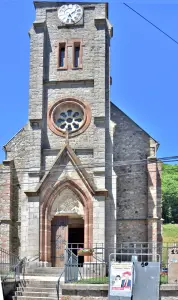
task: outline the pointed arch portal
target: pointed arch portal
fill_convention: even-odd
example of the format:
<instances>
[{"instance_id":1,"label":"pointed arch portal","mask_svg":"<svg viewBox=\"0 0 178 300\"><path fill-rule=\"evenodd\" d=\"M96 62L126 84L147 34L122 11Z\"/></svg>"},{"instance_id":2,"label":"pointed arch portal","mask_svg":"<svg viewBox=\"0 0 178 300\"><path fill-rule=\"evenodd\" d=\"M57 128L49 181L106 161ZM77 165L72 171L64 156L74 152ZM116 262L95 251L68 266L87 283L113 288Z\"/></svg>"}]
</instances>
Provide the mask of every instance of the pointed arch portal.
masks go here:
<instances>
[{"instance_id":1,"label":"pointed arch portal","mask_svg":"<svg viewBox=\"0 0 178 300\"><path fill-rule=\"evenodd\" d=\"M68 180L64 182L58 182L53 188L51 192L46 194L40 206L40 260L50 263L54 266L63 266L63 259L65 244L74 243L83 243L85 248L92 247L93 237L93 216L92 197L90 193L84 192L73 180ZM80 240L77 240L79 236L76 232L75 226L76 222L78 225L78 232L80 232ZM83 242L82 241L82 233L83 235Z\"/></svg>"}]
</instances>

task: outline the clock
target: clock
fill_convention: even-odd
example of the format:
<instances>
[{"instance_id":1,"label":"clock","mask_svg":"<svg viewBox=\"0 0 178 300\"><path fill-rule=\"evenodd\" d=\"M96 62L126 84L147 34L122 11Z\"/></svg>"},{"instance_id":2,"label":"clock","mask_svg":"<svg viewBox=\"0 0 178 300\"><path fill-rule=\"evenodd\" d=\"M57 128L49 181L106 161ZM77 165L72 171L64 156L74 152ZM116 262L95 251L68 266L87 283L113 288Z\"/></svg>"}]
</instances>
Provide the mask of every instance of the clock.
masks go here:
<instances>
[{"instance_id":1,"label":"clock","mask_svg":"<svg viewBox=\"0 0 178 300\"><path fill-rule=\"evenodd\" d=\"M70 5L65 5L61 6L59 10L58 11L58 17L61 22L68 25L73 24L74 24L80 21L83 15L83 8L77 4L71 5L73 4L68 4Z\"/></svg>"}]
</instances>

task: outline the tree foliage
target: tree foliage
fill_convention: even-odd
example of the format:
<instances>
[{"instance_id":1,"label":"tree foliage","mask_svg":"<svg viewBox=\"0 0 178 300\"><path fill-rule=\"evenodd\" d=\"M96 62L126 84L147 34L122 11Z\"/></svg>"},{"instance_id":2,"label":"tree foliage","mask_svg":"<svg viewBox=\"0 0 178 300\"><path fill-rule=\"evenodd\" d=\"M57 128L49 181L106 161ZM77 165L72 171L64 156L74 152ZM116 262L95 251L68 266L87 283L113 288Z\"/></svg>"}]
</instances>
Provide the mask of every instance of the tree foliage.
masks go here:
<instances>
[{"instance_id":1,"label":"tree foliage","mask_svg":"<svg viewBox=\"0 0 178 300\"><path fill-rule=\"evenodd\" d=\"M162 175L162 200L163 208L162 206L163 214L163 218L165 223L178 223L178 165L163 164Z\"/></svg>"}]
</instances>

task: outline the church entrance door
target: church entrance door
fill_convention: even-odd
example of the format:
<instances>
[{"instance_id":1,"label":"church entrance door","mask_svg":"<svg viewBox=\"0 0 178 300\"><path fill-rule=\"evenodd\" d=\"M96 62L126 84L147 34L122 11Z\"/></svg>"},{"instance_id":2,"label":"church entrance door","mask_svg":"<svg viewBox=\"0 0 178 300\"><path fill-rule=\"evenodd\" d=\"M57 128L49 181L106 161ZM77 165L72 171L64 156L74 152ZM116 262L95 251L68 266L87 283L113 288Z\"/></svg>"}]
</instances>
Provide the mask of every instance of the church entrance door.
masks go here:
<instances>
[{"instance_id":1,"label":"church entrance door","mask_svg":"<svg viewBox=\"0 0 178 300\"><path fill-rule=\"evenodd\" d=\"M76 256L77 254L77 250L81 248L84 248L84 222L82 218L77 218L79 219L69 219L68 236L68 249L69 247ZM83 264L84 260L84 257L80 256L79 255L78 260L79 264Z\"/></svg>"},{"instance_id":2,"label":"church entrance door","mask_svg":"<svg viewBox=\"0 0 178 300\"><path fill-rule=\"evenodd\" d=\"M55 267L64 267L64 253L65 245L67 244L68 240L68 217L62 216L56 216L52 219L51 226L51 258L52 266Z\"/></svg>"}]
</instances>

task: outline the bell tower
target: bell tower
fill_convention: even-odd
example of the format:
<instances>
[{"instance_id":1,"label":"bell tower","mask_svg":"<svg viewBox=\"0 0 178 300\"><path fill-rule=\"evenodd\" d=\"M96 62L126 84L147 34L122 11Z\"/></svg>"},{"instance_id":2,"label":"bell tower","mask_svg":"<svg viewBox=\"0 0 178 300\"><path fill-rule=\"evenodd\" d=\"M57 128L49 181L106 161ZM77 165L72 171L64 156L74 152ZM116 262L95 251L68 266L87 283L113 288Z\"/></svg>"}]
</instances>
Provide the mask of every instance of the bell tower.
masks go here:
<instances>
[{"instance_id":1,"label":"bell tower","mask_svg":"<svg viewBox=\"0 0 178 300\"><path fill-rule=\"evenodd\" d=\"M106 127L109 127L109 94L110 86L109 59L110 39L112 35L112 27L108 20L108 3L92 3L82 2L78 4L73 3L53 2L34 2L36 13L36 18L30 31L30 82L29 105L29 120L33 135L34 130L39 130L38 138L39 148L33 151L32 165L40 169L41 153L41 148L49 149L61 147L64 142L65 131L68 130L71 145L80 148L90 148L93 144L94 157L94 161L105 165L105 139Z\"/></svg>"},{"instance_id":2,"label":"bell tower","mask_svg":"<svg viewBox=\"0 0 178 300\"><path fill-rule=\"evenodd\" d=\"M28 197L28 202L38 201L39 205L40 217L38 230L34 230L34 216L30 207L28 224L22 230L24 241L22 248L22 252L28 248L28 253L32 256L39 252L43 261L50 261L52 250L50 243L51 235L51 225L62 224L56 217L66 218L65 240L71 236L69 228L74 228L72 213L78 214L83 211L82 219L78 224L83 227L84 239L84 244L88 247L94 243L100 243L105 244L105 201L108 194L106 183L106 162L108 158L106 149L108 145L110 114L110 102L109 95L110 88L109 59L110 39L112 35L112 27L108 20L108 4L87 2L74 3L62 2L41 2L34 2L36 13L36 18L30 31L30 81L29 104L29 132L28 137L29 143L26 149L27 167L33 176L28 175L30 190L26 193ZM67 209L63 208L63 213L59 208L68 195L73 195L81 209L75 208L70 203L71 211L67 213ZM33 182L40 182L38 189ZM62 186L67 189L60 191ZM55 194L55 189L58 191L59 195ZM68 142L66 146L66 133ZM49 190L51 194L47 197ZM53 207L57 209L52 211ZM117 233L112 230L113 234ZM40 240L40 244L36 241Z\"/></svg>"}]
</instances>

